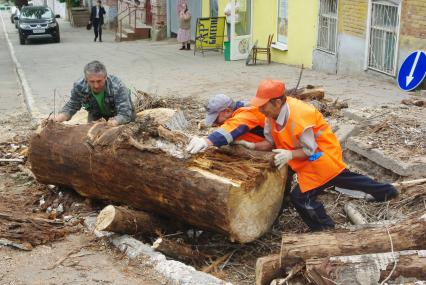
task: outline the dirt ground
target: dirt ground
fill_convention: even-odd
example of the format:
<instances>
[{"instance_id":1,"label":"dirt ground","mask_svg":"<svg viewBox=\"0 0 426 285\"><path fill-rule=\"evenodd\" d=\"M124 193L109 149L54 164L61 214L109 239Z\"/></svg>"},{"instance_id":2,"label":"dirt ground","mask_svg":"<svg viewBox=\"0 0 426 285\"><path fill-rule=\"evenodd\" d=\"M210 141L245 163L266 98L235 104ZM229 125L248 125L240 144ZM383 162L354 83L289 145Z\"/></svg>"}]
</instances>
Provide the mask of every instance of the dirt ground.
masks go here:
<instances>
[{"instance_id":1,"label":"dirt ground","mask_svg":"<svg viewBox=\"0 0 426 285\"><path fill-rule=\"evenodd\" d=\"M150 268L143 265L143 260L130 260L118 252L103 240L98 240L81 225L83 217L96 213L105 205L101 202L84 199L71 190L52 186L38 184L25 172L26 164L8 163L0 163L0 241L5 238L16 243L11 246L0 246L0 268L4 269L0 274L0 284L168 284ZM202 264L191 264L199 270L226 255L226 259L211 271L213 275L236 284L253 284L255 277L255 262L258 257L279 252L281 239L283 232L299 233L309 231L286 198L284 208L270 232L254 242L242 245L229 242L224 236L183 225L179 232L165 232L165 236L178 242L184 242L211 257ZM397 199L384 203L370 203L344 196L331 189L321 196L327 211L337 224L337 228L343 228L350 225L343 209L345 204L350 201L356 204L370 222L399 218L426 211L426 185L405 188ZM0 157L25 160L28 137L36 127L25 114L18 114L2 121L0 129ZM153 103L148 107L157 107L165 104L170 107L181 107L190 123L191 133L207 134L210 130L201 127L198 123L202 118L203 104L189 99L161 99L165 102ZM381 171L376 171L373 177L379 180L397 180L401 177L384 176ZM343 119L339 111L332 111L329 118L336 123ZM146 243L153 243L158 236L134 236ZM407 120L397 120L391 124L398 130L407 124ZM371 167L371 163L365 161L365 167L350 166L353 170L361 172ZM310 283L301 273L296 279L303 284ZM387 130L388 126L384 125L375 132ZM395 140L401 136L395 134Z\"/></svg>"},{"instance_id":2,"label":"dirt ground","mask_svg":"<svg viewBox=\"0 0 426 285\"><path fill-rule=\"evenodd\" d=\"M17 163L0 163L0 269L0 284L26 285L31 284L144 284L152 285L168 283L137 260L130 261L127 257L118 252L103 240L98 240L81 225L81 218L94 210L91 203L78 196L74 193L65 191L60 195L58 189L39 184L20 168ZM2 120L0 126L0 157L17 158L24 158L29 134L36 128L26 114L18 114ZM58 206L57 202L62 202L68 216L58 215L58 219L45 223L52 215L47 211L48 205ZM3 246L5 239L15 242L15 246ZM25 249L20 251L17 247Z\"/></svg>"}]
</instances>

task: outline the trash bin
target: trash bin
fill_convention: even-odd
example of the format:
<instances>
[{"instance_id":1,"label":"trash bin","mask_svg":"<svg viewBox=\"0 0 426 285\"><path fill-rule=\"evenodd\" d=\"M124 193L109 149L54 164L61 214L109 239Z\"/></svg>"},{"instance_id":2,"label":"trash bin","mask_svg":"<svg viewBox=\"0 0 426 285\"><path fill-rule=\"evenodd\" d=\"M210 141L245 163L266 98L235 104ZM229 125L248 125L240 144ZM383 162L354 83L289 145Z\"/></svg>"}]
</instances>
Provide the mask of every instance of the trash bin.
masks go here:
<instances>
[{"instance_id":1,"label":"trash bin","mask_svg":"<svg viewBox=\"0 0 426 285\"><path fill-rule=\"evenodd\" d=\"M224 57L225 61L230 61L230 43L229 41L225 41L224 44Z\"/></svg>"}]
</instances>

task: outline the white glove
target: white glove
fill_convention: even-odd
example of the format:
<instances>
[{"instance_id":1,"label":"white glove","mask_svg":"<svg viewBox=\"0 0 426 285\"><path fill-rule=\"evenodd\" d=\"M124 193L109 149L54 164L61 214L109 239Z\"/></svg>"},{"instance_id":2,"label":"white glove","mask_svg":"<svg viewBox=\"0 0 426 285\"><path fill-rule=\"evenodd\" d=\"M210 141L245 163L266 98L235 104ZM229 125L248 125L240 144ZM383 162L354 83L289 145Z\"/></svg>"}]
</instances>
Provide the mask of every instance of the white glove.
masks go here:
<instances>
[{"instance_id":1,"label":"white glove","mask_svg":"<svg viewBox=\"0 0 426 285\"><path fill-rule=\"evenodd\" d=\"M194 136L191 140L185 150L192 154L195 154L207 148L208 147L208 143L206 139Z\"/></svg>"},{"instance_id":2,"label":"white glove","mask_svg":"<svg viewBox=\"0 0 426 285\"><path fill-rule=\"evenodd\" d=\"M277 153L274 157L274 163L277 168L278 166L278 169L281 169L282 166L288 163L288 161L292 159L293 157L292 153L290 150L280 149L273 149L272 151L276 153Z\"/></svg>"},{"instance_id":3,"label":"white glove","mask_svg":"<svg viewBox=\"0 0 426 285\"><path fill-rule=\"evenodd\" d=\"M244 147L251 150L255 150L255 143L250 142L243 140L237 140L239 141L234 141L234 144L243 146Z\"/></svg>"}]
</instances>

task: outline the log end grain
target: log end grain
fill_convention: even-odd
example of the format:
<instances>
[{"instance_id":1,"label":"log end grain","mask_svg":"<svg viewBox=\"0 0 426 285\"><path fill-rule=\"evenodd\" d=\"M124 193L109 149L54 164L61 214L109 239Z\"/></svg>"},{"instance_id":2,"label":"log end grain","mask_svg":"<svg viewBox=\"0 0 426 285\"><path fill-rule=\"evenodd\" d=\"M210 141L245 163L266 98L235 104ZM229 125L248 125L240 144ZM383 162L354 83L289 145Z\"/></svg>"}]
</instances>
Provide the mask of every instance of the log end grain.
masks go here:
<instances>
[{"instance_id":1,"label":"log end grain","mask_svg":"<svg viewBox=\"0 0 426 285\"><path fill-rule=\"evenodd\" d=\"M231 237L241 242L250 242L261 236L268 231L278 216L284 196L284 190L287 173L287 168L284 168L279 171L277 170L266 171L265 177L260 184L252 188L248 194L234 186L231 190L229 200Z\"/></svg>"},{"instance_id":2,"label":"log end grain","mask_svg":"<svg viewBox=\"0 0 426 285\"><path fill-rule=\"evenodd\" d=\"M95 226L97 231L104 231L108 229L114 220L115 216L115 207L111 205L109 205L103 209L99 214L97 217Z\"/></svg>"}]
</instances>

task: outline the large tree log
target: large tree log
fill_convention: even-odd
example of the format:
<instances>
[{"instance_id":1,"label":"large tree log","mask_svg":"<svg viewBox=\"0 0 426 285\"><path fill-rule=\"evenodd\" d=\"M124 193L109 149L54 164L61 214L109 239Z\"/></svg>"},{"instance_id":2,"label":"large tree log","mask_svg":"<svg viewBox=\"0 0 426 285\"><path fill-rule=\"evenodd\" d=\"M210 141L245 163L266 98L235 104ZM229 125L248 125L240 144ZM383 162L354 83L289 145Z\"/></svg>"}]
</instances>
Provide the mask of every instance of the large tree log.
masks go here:
<instances>
[{"instance_id":1,"label":"large tree log","mask_svg":"<svg viewBox=\"0 0 426 285\"><path fill-rule=\"evenodd\" d=\"M198 155L192 156L184 151L189 136L181 132L171 131L166 127L174 124L163 123L179 121L171 112L150 112L150 114L138 118L136 122L112 128L105 123L98 123L72 126L50 122L31 138L29 153L31 168L38 181L48 184L65 185L71 187L84 196L92 198L116 201L131 207L181 220L190 224L227 235L230 239L242 242L250 242L268 231L278 214L283 199L286 170L278 171L269 163L273 153L248 151L240 147L234 147L226 149L210 149ZM156 118L162 118L161 126L158 124ZM169 120L164 120L164 116L169 116Z\"/></svg>"},{"instance_id":2,"label":"large tree log","mask_svg":"<svg viewBox=\"0 0 426 285\"><path fill-rule=\"evenodd\" d=\"M326 232L299 234L284 234L281 247L281 258L282 265L286 263L286 259L298 257L306 260L314 257L319 258L330 256L338 256L388 252L391 248L390 243L390 238L392 239L394 250L397 251L413 249L422 249L426 248L426 213L423 216L400 221L398 224L387 226L379 226L372 228L367 228L354 231L346 231L338 232L332 231Z\"/></svg>"},{"instance_id":3,"label":"large tree log","mask_svg":"<svg viewBox=\"0 0 426 285\"><path fill-rule=\"evenodd\" d=\"M306 267L308 276L318 285L349 284L378 284L390 275L389 280L394 280L401 276L408 278L416 278L420 280L426 280L426 250L417 251L415 250L406 251L372 254L334 257L314 259L310 259L306 261Z\"/></svg>"},{"instance_id":4,"label":"large tree log","mask_svg":"<svg viewBox=\"0 0 426 285\"><path fill-rule=\"evenodd\" d=\"M107 205L99 214L96 221L96 230L101 231L109 231L113 232L126 234L147 233L151 234L161 230L164 226L164 222L153 216L145 212L131 210L127 208L123 207L116 207L112 205Z\"/></svg>"}]
</instances>

